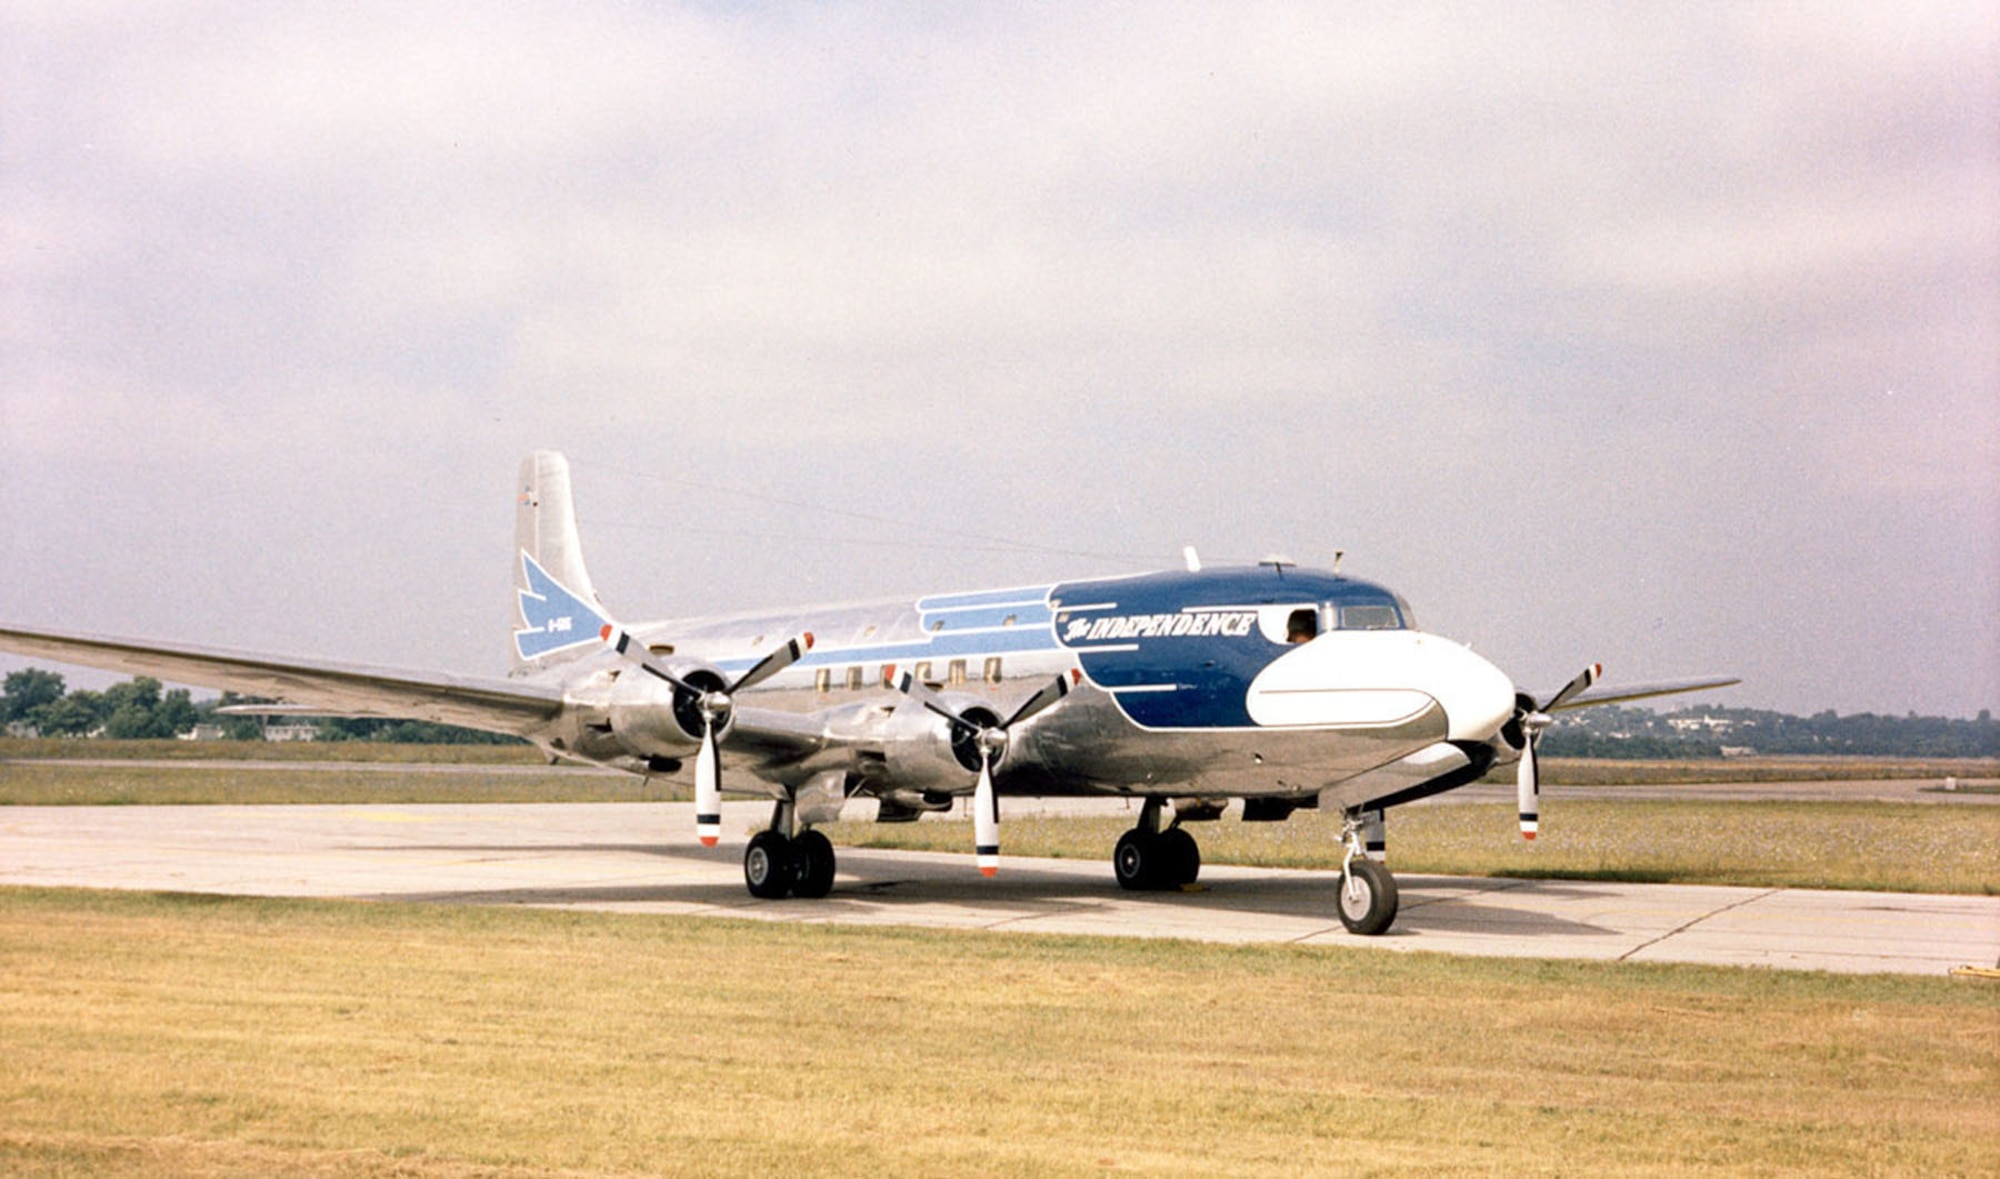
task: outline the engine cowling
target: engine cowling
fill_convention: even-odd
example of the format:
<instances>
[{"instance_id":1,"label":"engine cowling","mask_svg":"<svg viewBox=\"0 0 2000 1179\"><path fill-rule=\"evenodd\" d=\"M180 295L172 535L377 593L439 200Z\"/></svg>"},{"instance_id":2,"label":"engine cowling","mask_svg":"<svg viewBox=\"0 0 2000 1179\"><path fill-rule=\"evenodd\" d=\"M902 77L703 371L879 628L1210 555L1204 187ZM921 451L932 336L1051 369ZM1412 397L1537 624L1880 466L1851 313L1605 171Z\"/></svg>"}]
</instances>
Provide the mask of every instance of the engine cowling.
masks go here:
<instances>
[{"instance_id":1,"label":"engine cowling","mask_svg":"<svg viewBox=\"0 0 2000 1179\"><path fill-rule=\"evenodd\" d=\"M703 694L720 694L729 682L711 665L689 661L666 661L666 667L691 690L680 689L651 675L624 673L613 683L605 713L616 742L633 757L678 759L691 756L700 748L704 733ZM716 708L713 722L717 741L723 740L734 723L729 708L715 696L709 696L711 706Z\"/></svg>"},{"instance_id":2,"label":"engine cowling","mask_svg":"<svg viewBox=\"0 0 2000 1179\"><path fill-rule=\"evenodd\" d=\"M980 765L980 751L975 735L913 700L905 700L892 714L883 732L883 752L890 786L897 790L954 794L971 792L977 782ZM1002 718L983 700L962 694L942 695L942 702L974 725L997 728ZM995 761L996 772L1005 762L1005 749Z\"/></svg>"}]
</instances>

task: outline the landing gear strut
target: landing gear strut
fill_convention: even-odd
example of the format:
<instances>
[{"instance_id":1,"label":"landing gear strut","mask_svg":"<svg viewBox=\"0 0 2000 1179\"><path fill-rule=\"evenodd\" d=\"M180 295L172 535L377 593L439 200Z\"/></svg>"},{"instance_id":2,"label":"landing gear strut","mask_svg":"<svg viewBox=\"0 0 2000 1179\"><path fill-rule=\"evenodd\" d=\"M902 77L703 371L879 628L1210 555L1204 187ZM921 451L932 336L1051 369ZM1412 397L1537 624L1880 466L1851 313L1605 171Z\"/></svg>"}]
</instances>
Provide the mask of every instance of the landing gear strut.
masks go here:
<instances>
[{"instance_id":1,"label":"landing gear strut","mask_svg":"<svg viewBox=\"0 0 2000 1179\"><path fill-rule=\"evenodd\" d=\"M1120 837L1114 851L1113 863L1115 876L1121 888L1141 891L1178 889L1197 880L1201 863L1199 848L1192 835L1176 824L1163 830L1160 826L1162 799L1149 796L1144 802L1138 824Z\"/></svg>"},{"instance_id":2,"label":"landing gear strut","mask_svg":"<svg viewBox=\"0 0 2000 1179\"><path fill-rule=\"evenodd\" d=\"M1393 922L1399 905L1399 894L1394 878L1384 865L1366 856L1362 834L1369 824L1360 814L1351 812L1345 818L1343 832L1345 851L1338 901L1338 910L1343 926L1351 933L1364 936L1378 935L1386 931Z\"/></svg>"},{"instance_id":3,"label":"landing gear strut","mask_svg":"<svg viewBox=\"0 0 2000 1179\"><path fill-rule=\"evenodd\" d=\"M775 805L771 826L753 835L744 853L744 877L749 892L759 899L782 899L789 895L809 899L824 898L831 890L836 870L836 852L826 835L809 828L792 835L796 813L795 804L784 799Z\"/></svg>"}]
</instances>

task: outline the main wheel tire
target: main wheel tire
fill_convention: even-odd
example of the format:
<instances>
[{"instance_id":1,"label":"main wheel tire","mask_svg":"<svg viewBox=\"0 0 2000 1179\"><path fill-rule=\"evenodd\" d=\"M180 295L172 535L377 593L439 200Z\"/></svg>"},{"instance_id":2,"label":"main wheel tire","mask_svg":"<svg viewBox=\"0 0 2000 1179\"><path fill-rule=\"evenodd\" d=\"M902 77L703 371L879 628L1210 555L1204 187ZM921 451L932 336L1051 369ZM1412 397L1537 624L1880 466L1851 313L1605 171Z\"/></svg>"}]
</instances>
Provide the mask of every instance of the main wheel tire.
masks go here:
<instances>
[{"instance_id":1,"label":"main wheel tire","mask_svg":"<svg viewBox=\"0 0 2000 1179\"><path fill-rule=\"evenodd\" d=\"M815 830L805 830L792 841L792 852L796 861L796 877L792 894L800 898L815 899L827 896L831 890L836 873L836 855L833 845L825 835Z\"/></svg>"},{"instance_id":2,"label":"main wheel tire","mask_svg":"<svg viewBox=\"0 0 2000 1179\"><path fill-rule=\"evenodd\" d=\"M1372 860L1357 857L1350 862L1348 873L1338 884L1338 909L1343 926L1351 933L1364 936L1379 935L1389 928L1398 912L1399 896L1394 877L1385 867Z\"/></svg>"},{"instance_id":3,"label":"main wheel tire","mask_svg":"<svg viewBox=\"0 0 2000 1179\"><path fill-rule=\"evenodd\" d=\"M744 871L747 888L753 896L762 899L782 899L794 889L797 876L796 862L791 839L776 830L765 830L754 835L746 848L744 856Z\"/></svg>"},{"instance_id":4,"label":"main wheel tire","mask_svg":"<svg viewBox=\"0 0 2000 1179\"><path fill-rule=\"evenodd\" d=\"M1113 862L1115 877L1123 889L1139 891L1155 888L1159 875L1160 850L1158 838L1134 827L1123 834L1115 845Z\"/></svg>"},{"instance_id":5,"label":"main wheel tire","mask_svg":"<svg viewBox=\"0 0 2000 1179\"><path fill-rule=\"evenodd\" d=\"M1160 833L1157 839L1162 871L1159 886L1165 888L1179 888L1191 885L1197 880L1201 865L1201 859L1198 843L1190 833L1181 827L1172 827Z\"/></svg>"}]
</instances>

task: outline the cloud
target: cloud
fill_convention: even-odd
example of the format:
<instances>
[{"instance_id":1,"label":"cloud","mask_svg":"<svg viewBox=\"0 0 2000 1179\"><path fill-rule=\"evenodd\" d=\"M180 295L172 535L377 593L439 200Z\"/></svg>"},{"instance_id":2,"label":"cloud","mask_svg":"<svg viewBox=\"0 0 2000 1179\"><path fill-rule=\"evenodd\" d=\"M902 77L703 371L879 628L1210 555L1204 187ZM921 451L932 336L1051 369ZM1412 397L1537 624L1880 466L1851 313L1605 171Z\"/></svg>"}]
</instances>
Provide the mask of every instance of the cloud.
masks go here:
<instances>
[{"instance_id":1,"label":"cloud","mask_svg":"<svg viewBox=\"0 0 2000 1179\"><path fill-rule=\"evenodd\" d=\"M408 495L456 521L528 446L567 446L619 506L600 515L634 542L605 556L613 574L690 607L1071 573L1012 554L917 548L968 520L1068 553L1349 548L1350 564L1393 576L1430 621L1556 683L1574 671L1548 620L1676 670L1729 669L1750 634L1775 701L1990 706L2000 671L1947 688L1923 672L1940 647L1996 647L1993 536L2000 527L2000 170L1992 5L1671 10L1069 6L1013 12L867 4L828 9L607 4L485 12L429 3L305 10L224 4L20 7L0 17L11 63L0 99L0 445L14 499L56 500L79 472L124 467L185 486L218 469L300 514L405 520ZM1858 652L1830 686L1799 637L1801 602L1848 620L1943 582L1934 629L1837 635ZM34 524L12 542L62 578L160 559L136 524L106 538ZM799 502L908 518L912 559L889 571L852 516L813 517ZM94 505L200 533L143 485L105 473ZM419 531L372 541L380 567L436 564ZM650 470L757 498L626 478ZM810 553L755 537L826 534ZM330 638L352 605L317 601ZM0 617L47 607L5 597Z\"/></svg>"}]
</instances>

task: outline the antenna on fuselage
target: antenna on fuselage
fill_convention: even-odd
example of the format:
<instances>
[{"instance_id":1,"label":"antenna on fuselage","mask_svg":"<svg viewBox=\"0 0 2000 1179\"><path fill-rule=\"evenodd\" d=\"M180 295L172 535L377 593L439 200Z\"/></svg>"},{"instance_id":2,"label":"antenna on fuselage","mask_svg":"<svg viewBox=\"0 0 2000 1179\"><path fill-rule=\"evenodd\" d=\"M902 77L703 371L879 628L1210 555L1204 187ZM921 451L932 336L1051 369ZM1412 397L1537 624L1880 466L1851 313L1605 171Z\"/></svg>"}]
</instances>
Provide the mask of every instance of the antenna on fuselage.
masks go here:
<instances>
[{"instance_id":1,"label":"antenna on fuselage","mask_svg":"<svg viewBox=\"0 0 2000 1179\"><path fill-rule=\"evenodd\" d=\"M1199 573L1203 567L1194 545L1184 546L1183 553L1186 569L1189 573Z\"/></svg>"},{"instance_id":2,"label":"antenna on fuselage","mask_svg":"<svg viewBox=\"0 0 2000 1179\"><path fill-rule=\"evenodd\" d=\"M1335 549L1332 571L1336 576L1340 575L1341 564L1345 554L1343 549Z\"/></svg>"},{"instance_id":3,"label":"antenna on fuselage","mask_svg":"<svg viewBox=\"0 0 2000 1179\"><path fill-rule=\"evenodd\" d=\"M1274 553L1265 557L1259 561L1259 566L1271 566L1278 576L1282 577L1284 569L1288 567L1296 567L1297 563L1289 557Z\"/></svg>"}]
</instances>

